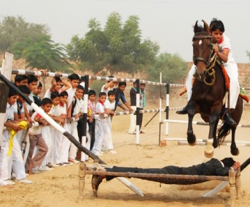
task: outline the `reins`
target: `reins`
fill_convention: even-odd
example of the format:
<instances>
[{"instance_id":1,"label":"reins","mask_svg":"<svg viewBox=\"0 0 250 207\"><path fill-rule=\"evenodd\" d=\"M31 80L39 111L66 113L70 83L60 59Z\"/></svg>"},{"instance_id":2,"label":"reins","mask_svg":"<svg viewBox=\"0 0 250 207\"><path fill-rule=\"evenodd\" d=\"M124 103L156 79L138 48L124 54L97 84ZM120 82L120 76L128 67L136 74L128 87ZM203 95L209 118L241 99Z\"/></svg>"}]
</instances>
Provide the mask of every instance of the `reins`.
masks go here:
<instances>
[{"instance_id":1,"label":"reins","mask_svg":"<svg viewBox=\"0 0 250 207\"><path fill-rule=\"evenodd\" d=\"M196 39L210 39L211 43L210 42L211 47L210 48L210 52L208 60L206 60L202 57L195 57L194 55L193 60L196 65L197 60L198 61L202 61L206 64L206 68L204 74L206 74L210 77L212 77L212 78L211 82L207 82L205 77L203 80L203 81L206 85L211 86L214 84L216 79L214 67L218 59L217 57L218 57L216 53L213 53L213 49L212 38L210 35L206 35L203 34L205 33L196 33L194 37L193 36L193 40ZM200 75L200 80L202 80L201 77ZM199 36L202 35L203 35L205 36Z\"/></svg>"},{"instance_id":2,"label":"reins","mask_svg":"<svg viewBox=\"0 0 250 207\"><path fill-rule=\"evenodd\" d=\"M214 66L215 66L217 59L217 54L215 53L211 60L213 61L211 62L210 67L206 68L205 73L206 74L211 77L212 75L212 81L210 83L206 81L205 77L203 81L206 85L210 86L213 85L216 79Z\"/></svg>"}]
</instances>

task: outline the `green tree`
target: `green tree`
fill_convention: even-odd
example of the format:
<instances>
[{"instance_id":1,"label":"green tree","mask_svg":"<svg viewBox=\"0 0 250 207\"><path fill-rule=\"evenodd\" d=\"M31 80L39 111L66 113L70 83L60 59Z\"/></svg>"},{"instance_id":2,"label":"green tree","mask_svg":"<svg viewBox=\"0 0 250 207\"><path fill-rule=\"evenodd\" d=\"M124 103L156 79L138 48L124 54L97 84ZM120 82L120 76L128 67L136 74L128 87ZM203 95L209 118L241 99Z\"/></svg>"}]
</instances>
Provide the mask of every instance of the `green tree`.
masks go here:
<instances>
[{"instance_id":1,"label":"green tree","mask_svg":"<svg viewBox=\"0 0 250 207\"><path fill-rule=\"evenodd\" d=\"M44 35L48 34L49 30L47 26L46 25L38 24L34 24L25 22L23 18L19 16L20 17L15 17L9 16L4 18L0 24L0 52L9 51L7 52L12 52L11 48L14 44L19 42L26 38L33 38L39 35Z\"/></svg>"},{"instance_id":2,"label":"green tree","mask_svg":"<svg viewBox=\"0 0 250 207\"><path fill-rule=\"evenodd\" d=\"M247 55L249 58L250 61L250 51L246 51Z\"/></svg>"},{"instance_id":3,"label":"green tree","mask_svg":"<svg viewBox=\"0 0 250 207\"><path fill-rule=\"evenodd\" d=\"M66 46L66 49L70 58L80 64L86 69L90 69L96 72L105 67L107 69L112 73L120 71L128 72L132 74L142 70L149 66L153 62L155 57L159 50L159 46L155 43L149 40L141 40L141 32L139 28L139 18L136 16L130 16L126 22L122 25L121 16L117 13L111 13L107 20L105 27L101 29L100 22L95 19L91 19L88 24L89 28L89 32L86 33L84 38L80 38L76 35L71 39L71 43Z\"/></svg>"},{"instance_id":4,"label":"green tree","mask_svg":"<svg viewBox=\"0 0 250 207\"><path fill-rule=\"evenodd\" d=\"M27 67L43 69L47 69L53 71L57 71L60 67L60 71L65 69L68 65L65 54L64 53L64 47L59 44L53 42L50 37L49 35L39 35L41 36L37 36L34 38L27 38L22 41L17 43L12 46L12 49L15 55L15 59L23 58L25 59L27 63Z\"/></svg>"},{"instance_id":5,"label":"green tree","mask_svg":"<svg viewBox=\"0 0 250 207\"><path fill-rule=\"evenodd\" d=\"M188 63L186 62L177 54L161 53L156 59L154 65L149 68L147 72L148 72L148 76L153 80L158 82L159 80L159 75L161 71L162 73L162 81L168 83L175 83L186 76L186 72L188 67Z\"/></svg>"}]
</instances>

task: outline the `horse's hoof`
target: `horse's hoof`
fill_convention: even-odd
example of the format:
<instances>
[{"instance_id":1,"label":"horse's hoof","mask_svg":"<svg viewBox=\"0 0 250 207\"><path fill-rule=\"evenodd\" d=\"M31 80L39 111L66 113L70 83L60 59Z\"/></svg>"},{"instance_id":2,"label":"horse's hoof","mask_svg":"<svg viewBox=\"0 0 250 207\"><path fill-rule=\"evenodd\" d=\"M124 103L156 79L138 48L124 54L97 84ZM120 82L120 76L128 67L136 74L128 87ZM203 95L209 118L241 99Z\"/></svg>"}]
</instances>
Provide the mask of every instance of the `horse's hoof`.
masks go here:
<instances>
[{"instance_id":1,"label":"horse's hoof","mask_svg":"<svg viewBox=\"0 0 250 207\"><path fill-rule=\"evenodd\" d=\"M236 149L231 149L231 154L235 156L238 156L240 152L238 148L234 148Z\"/></svg>"},{"instance_id":2,"label":"horse's hoof","mask_svg":"<svg viewBox=\"0 0 250 207\"><path fill-rule=\"evenodd\" d=\"M207 153L209 152L204 151L204 153L205 157L210 158L212 158L214 154L214 151Z\"/></svg>"},{"instance_id":3,"label":"horse's hoof","mask_svg":"<svg viewBox=\"0 0 250 207\"><path fill-rule=\"evenodd\" d=\"M187 133L187 138L189 145L194 146L196 143L196 136L193 134L191 134Z\"/></svg>"},{"instance_id":4,"label":"horse's hoof","mask_svg":"<svg viewBox=\"0 0 250 207\"><path fill-rule=\"evenodd\" d=\"M216 139L213 143L213 147L216 148L218 147L218 141Z\"/></svg>"},{"instance_id":5,"label":"horse's hoof","mask_svg":"<svg viewBox=\"0 0 250 207\"><path fill-rule=\"evenodd\" d=\"M208 158L209 158L213 157L214 151L213 144L213 140L212 139L208 139L207 141L207 145L204 151L204 155Z\"/></svg>"}]
</instances>

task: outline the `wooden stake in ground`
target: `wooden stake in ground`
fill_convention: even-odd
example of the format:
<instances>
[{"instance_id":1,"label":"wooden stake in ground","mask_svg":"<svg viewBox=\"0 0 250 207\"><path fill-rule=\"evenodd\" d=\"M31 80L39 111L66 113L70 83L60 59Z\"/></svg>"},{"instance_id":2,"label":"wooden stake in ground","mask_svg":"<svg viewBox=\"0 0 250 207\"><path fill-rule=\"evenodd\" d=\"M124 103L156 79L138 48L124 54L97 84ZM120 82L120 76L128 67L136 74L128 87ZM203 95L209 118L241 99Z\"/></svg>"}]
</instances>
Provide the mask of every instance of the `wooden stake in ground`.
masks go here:
<instances>
[{"instance_id":1,"label":"wooden stake in ground","mask_svg":"<svg viewBox=\"0 0 250 207\"><path fill-rule=\"evenodd\" d=\"M9 88L4 82L0 81L0 102L0 120L2 120L0 123L0 148L1 146L4 123L3 120L5 120L5 116L7 101L9 90ZM12 68L13 56L14 58L13 54L7 53L7 51L4 55L4 58L2 64L2 68L1 73L8 81L9 79L10 81Z\"/></svg>"}]
</instances>

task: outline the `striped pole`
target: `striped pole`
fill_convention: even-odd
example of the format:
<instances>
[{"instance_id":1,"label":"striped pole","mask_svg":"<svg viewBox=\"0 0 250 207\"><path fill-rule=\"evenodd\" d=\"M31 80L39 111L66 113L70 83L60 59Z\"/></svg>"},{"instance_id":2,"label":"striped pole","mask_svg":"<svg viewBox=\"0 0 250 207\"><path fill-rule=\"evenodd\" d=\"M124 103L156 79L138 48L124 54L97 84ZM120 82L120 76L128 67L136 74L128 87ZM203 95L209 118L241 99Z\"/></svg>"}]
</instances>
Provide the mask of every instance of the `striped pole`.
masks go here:
<instances>
[{"instance_id":1,"label":"striped pole","mask_svg":"<svg viewBox=\"0 0 250 207\"><path fill-rule=\"evenodd\" d=\"M161 143L161 131L162 119L162 115L160 111L159 116L159 138L158 143L159 147ZM159 109L163 108L162 107L162 102L161 91L161 87L160 87L159 102ZM162 83L162 72L160 72L160 83Z\"/></svg>"},{"instance_id":2,"label":"striped pole","mask_svg":"<svg viewBox=\"0 0 250 207\"><path fill-rule=\"evenodd\" d=\"M61 74L52 72L48 72L44 73L40 71L34 71L22 69L12 69L12 74L23 75L30 75L41 76L58 77L67 77L71 74L64 74L66 73ZM136 81L136 79L126 78L113 78L97 76L89 76L89 80L95 80L116 81L134 82ZM162 83L150 81L144 80L140 80L141 83L145 83L146 84L159 86L161 85L165 86L166 84L167 83ZM2 69L3 68L0 68L0 72ZM181 85L179 84L174 84L177 85Z\"/></svg>"},{"instance_id":3,"label":"striped pole","mask_svg":"<svg viewBox=\"0 0 250 207\"><path fill-rule=\"evenodd\" d=\"M167 84L166 85L166 120L170 119L169 118L169 101L170 91L170 87L169 83ZM166 122L165 131L165 135L168 135L169 133L169 126L168 122Z\"/></svg>"},{"instance_id":4,"label":"striped pole","mask_svg":"<svg viewBox=\"0 0 250 207\"><path fill-rule=\"evenodd\" d=\"M87 131L86 133L87 125L87 115L88 99L88 89L89 81L89 77L87 74L85 77L84 83L85 81L84 94L84 100L83 117L83 121L82 125L83 129L82 139L81 142L82 146L86 147L86 142L90 142L90 140L87 140L87 135L86 137ZM83 152L81 152L81 161L85 162L85 153Z\"/></svg>"},{"instance_id":5,"label":"striped pole","mask_svg":"<svg viewBox=\"0 0 250 207\"><path fill-rule=\"evenodd\" d=\"M159 112L163 112L166 110L164 109L159 110L161 109L146 109L144 110L139 110L140 115L142 113L150 113ZM120 112L115 112L114 116L127 115L129 115L135 112L129 111L122 111ZM101 117L107 118L109 116L105 114L104 115L96 114L92 115L91 116L95 119Z\"/></svg>"},{"instance_id":6,"label":"striped pole","mask_svg":"<svg viewBox=\"0 0 250 207\"><path fill-rule=\"evenodd\" d=\"M1 74L0 73L0 78L7 86L13 90L15 90L24 100L26 102L38 113L49 123L57 130L63 134L66 137L79 149L90 157L94 160L101 164L106 164L105 162L100 159L100 158L84 147L68 132L61 126L57 123L39 107L33 102L23 93L12 83ZM143 196L143 192L127 180L125 180L131 184L129 185L126 184L128 183L123 182L124 177L123 179L117 179L120 181L136 193L141 196Z\"/></svg>"},{"instance_id":7,"label":"striped pole","mask_svg":"<svg viewBox=\"0 0 250 207\"><path fill-rule=\"evenodd\" d=\"M44 73L40 71L35 71L20 69L12 69L12 74L19 75L28 75L41 76L56 77L63 77L67 78L70 74L61 73L49 72ZM0 68L0 72L2 69L3 68Z\"/></svg>"}]
</instances>

